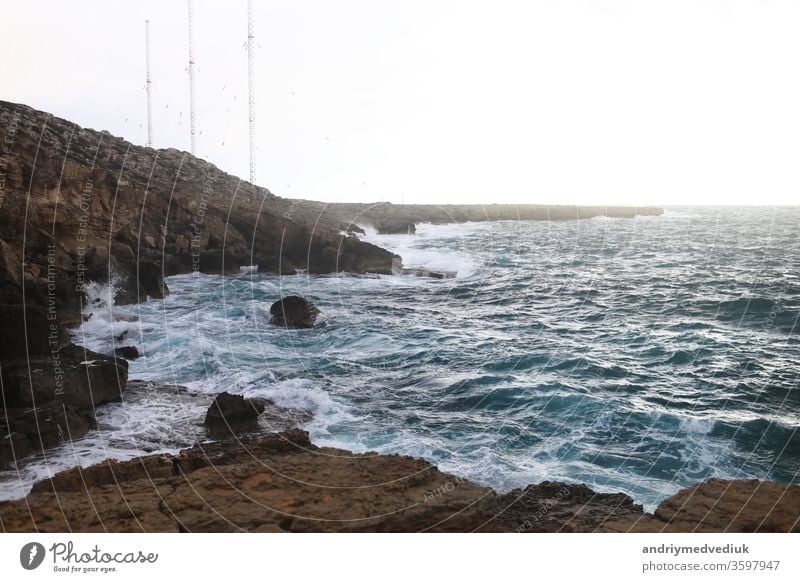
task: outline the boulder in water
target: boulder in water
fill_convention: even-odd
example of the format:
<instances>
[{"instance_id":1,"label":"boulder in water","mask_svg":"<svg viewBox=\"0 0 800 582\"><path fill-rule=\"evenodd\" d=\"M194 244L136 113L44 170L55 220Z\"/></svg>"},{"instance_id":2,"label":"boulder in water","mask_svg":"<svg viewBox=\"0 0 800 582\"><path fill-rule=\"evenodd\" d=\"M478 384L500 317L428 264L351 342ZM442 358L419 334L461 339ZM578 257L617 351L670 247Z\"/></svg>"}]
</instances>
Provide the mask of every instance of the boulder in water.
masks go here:
<instances>
[{"instance_id":1,"label":"boulder in water","mask_svg":"<svg viewBox=\"0 0 800 582\"><path fill-rule=\"evenodd\" d=\"M313 305L310 301L298 296L288 296L272 304L270 309L271 319L271 323L285 327L308 328L313 327L320 310Z\"/></svg>"},{"instance_id":2,"label":"boulder in water","mask_svg":"<svg viewBox=\"0 0 800 582\"><path fill-rule=\"evenodd\" d=\"M288 430L313 419L313 414L303 410L282 407L265 398L248 398L223 392L215 398L207 412L204 424L209 428L212 434L218 438L247 432L256 432L269 431L279 432Z\"/></svg>"},{"instance_id":3,"label":"boulder in water","mask_svg":"<svg viewBox=\"0 0 800 582\"><path fill-rule=\"evenodd\" d=\"M223 392L215 398L208 410L205 419L205 425L214 432L223 429L228 429L233 432L247 431L256 427L258 417L265 409L265 403L260 399L246 399L240 395L235 395Z\"/></svg>"},{"instance_id":4,"label":"boulder in water","mask_svg":"<svg viewBox=\"0 0 800 582\"><path fill-rule=\"evenodd\" d=\"M404 275L412 275L418 277L424 277L442 280L443 279L451 279L456 277L457 273L453 271L443 271L445 270L437 271L432 270L422 267L416 267L412 268L403 268L400 272Z\"/></svg>"},{"instance_id":5,"label":"boulder in water","mask_svg":"<svg viewBox=\"0 0 800 582\"><path fill-rule=\"evenodd\" d=\"M141 354L136 346L124 346L115 349L115 354L119 357L123 358L127 360L133 360L139 358Z\"/></svg>"}]
</instances>

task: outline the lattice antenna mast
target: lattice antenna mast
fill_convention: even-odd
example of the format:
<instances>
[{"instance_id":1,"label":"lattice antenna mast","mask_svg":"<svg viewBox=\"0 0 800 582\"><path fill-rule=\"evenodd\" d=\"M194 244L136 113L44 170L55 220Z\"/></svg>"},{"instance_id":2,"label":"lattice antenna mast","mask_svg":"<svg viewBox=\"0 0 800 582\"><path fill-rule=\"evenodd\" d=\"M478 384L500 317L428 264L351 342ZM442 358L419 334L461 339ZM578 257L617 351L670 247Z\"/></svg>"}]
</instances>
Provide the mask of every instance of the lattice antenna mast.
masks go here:
<instances>
[{"instance_id":1,"label":"lattice antenna mast","mask_svg":"<svg viewBox=\"0 0 800 582\"><path fill-rule=\"evenodd\" d=\"M256 178L256 160L255 156L256 146L255 107L255 52L253 2L252 0L248 0L247 52L248 60L248 88L249 92L248 97L249 123L249 153L250 175L250 182L255 184Z\"/></svg>"},{"instance_id":2,"label":"lattice antenna mast","mask_svg":"<svg viewBox=\"0 0 800 582\"><path fill-rule=\"evenodd\" d=\"M193 4L192 0L188 0L188 31L189 53L188 71L189 75L190 111L190 125L191 153L196 156L196 141L195 84L195 65L193 35Z\"/></svg>"},{"instance_id":3,"label":"lattice antenna mast","mask_svg":"<svg viewBox=\"0 0 800 582\"><path fill-rule=\"evenodd\" d=\"M152 108L151 64L150 37L150 27L149 20L145 20L146 44L146 85L147 107L147 146L152 148L154 144L153 139Z\"/></svg>"}]
</instances>

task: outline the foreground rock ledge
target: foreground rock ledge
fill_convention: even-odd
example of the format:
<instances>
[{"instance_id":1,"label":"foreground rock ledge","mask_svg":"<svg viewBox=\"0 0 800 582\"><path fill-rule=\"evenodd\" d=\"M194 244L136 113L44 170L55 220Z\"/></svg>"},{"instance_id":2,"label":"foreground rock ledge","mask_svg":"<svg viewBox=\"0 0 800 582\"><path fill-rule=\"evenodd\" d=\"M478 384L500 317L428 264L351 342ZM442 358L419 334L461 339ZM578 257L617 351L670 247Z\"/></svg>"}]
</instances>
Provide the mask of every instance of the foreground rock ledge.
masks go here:
<instances>
[{"instance_id":1,"label":"foreground rock ledge","mask_svg":"<svg viewBox=\"0 0 800 582\"><path fill-rule=\"evenodd\" d=\"M797 531L800 514L800 487L750 481L710 481L681 492L663 502L654 514L647 514L625 494L599 494L585 486L546 482L498 496L493 490L442 472L423 460L397 455L360 454L312 445L306 432L297 429L249 440L213 443L188 449L177 456L152 455L121 463L108 461L86 469L70 469L36 485L28 498L0 504L0 527L8 532L138 532L212 532L455 531L521 532L708 531Z\"/></svg>"}]
</instances>

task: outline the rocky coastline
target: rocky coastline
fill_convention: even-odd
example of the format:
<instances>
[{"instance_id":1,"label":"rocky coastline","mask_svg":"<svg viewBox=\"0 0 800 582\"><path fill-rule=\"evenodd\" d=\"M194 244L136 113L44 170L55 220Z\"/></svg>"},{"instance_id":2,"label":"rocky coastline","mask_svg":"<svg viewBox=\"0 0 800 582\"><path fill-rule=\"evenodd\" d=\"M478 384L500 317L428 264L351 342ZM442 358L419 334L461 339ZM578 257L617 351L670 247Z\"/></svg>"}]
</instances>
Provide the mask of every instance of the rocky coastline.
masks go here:
<instances>
[{"instance_id":1,"label":"rocky coastline","mask_svg":"<svg viewBox=\"0 0 800 582\"><path fill-rule=\"evenodd\" d=\"M140 147L100 131L90 130L26 106L0 101L0 313L3 324L0 334L0 469L13 467L18 460L96 430L95 407L123 399L128 380L127 358L137 353L117 346L108 354L98 354L72 343L70 331L83 321L88 288L114 282L110 303L129 304L168 296L167 276L184 273L228 274L248 268L282 274L403 273L402 258L357 238L364 225L383 233L412 233L420 222L441 223L492 220L562 220L661 214L661 209L510 205L468 206L334 204L280 198L184 152ZM0 504L0 528L4 531L769 531L797 531L800 514L800 487L749 481L709 481L667 499L650 515L624 494L597 493L583 485L544 483L503 494L441 471L424 460L394 455L362 454L314 446L306 432L292 427L308 420L300 413L262 402L252 407L256 417L268 414L273 432L262 436L214 433L216 440L175 455L151 455L124 462L107 461L86 469L72 468L36 485L25 499ZM219 415L239 402L230 399L216 403ZM220 425L214 412L208 421Z\"/></svg>"},{"instance_id":2,"label":"rocky coastline","mask_svg":"<svg viewBox=\"0 0 800 582\"><path fill-rule=\"evenodd\" d=\"M292 429L283 432L249 438L225 439L193 447L175 455L149 455L125 462L107 461L85 469L70 469L37 484L25 499L0 504L0 527L6 532L513 532L797 532L800 518L800 487L767 482L712 480L681 491L663 501L651 515L624 493L597 493L585 485L545 482L502 494L459 477L446 474L424 460L399 455L355 454L348 451L315 446L304 430Z\"/></svg>"},{"instance_id":3,"label":"rocky coastline","mask_svg":"<svg viewBox=\"0 0 800 582\"><path fill-rule=\"evenodd\" d=\"M633 218L637 216L658 216L663 214L663 209L656 207L626 207L612 206L604 207L557 205L515 204L460 205L448 204L441 205L423 204L397 205L387 202L369 204L341 203L329 205L325 210L351 223L371 226L380 234L412 234L416 232L416 226L421 223L427 223L439 225L472 222L499 221L551 221L580 220L598 217L621 218ZM304 202L310 205L319 204L309 201Z\"/></svg>"}]
</instances>

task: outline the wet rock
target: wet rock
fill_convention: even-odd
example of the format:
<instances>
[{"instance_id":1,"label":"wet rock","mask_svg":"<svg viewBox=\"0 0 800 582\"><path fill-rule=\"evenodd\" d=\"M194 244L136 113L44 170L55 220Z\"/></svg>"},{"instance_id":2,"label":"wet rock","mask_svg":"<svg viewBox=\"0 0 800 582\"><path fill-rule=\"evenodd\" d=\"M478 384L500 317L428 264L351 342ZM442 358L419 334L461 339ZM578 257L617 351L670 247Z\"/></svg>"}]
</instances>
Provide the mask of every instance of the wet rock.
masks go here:
<instances>
[{"instance_id":1,"label":"wet rock","mask_svg":"<svg viewBox=\"0 0 800 582\"><path fill-rule=\"evenodd\" d=\"M690 488L684 489L660 503L653 515L666 525L669 531L735 532L749 533L756 532L800 532L800 486L753 480L732 481L713 479Z\"/></svg>"},{"instance_id":2,"label":"wet rock","mask_svg":"<svg viewBox=\"0 0 800 582\"><path fill-rule=\"evenodd\" d=\"M123 346L115 349L115 354L118 356L127 360L133 360L139 358L141 354L136 346Z\"/></svg>"},{"instance_id":3,"label":"wet rock","mask_svg":"<svg viewBox=\"0 0 800 582\"><path fill-rule=\"evenodd\" d=\"M7 426L2 426L0 436L0 470L5 470L12 467L21 459L31 454L34 450L32 446L31 439L27 434L19 432L11 432ZM0 424L8 424L1 421Z\"/></svg>"},{"instance_id":4,"label":"wet rock","mask_svg":"<svg viewBox=\"0 0 800 582\"><path fill-rule=\"evenodd\" d=\"M163 299L169 295L169 289L164 280L163 266L159 261L142 259L138 263L134 261L123 263L118 263L117 272L124 275L117 276L115 300L116 305L124 305L140 303L150 299Z\"/></svg>"},{"instance_id":5,"label":"wet rock","mask_svg":"<svg viewBox=\"0 0 800 582\"><path fill-rule=\"evenodd\" d=\"M70 343L56 352L43 356L32 357L27 360L13 360L2 363L2 387L6 407L34 407L53 401L81 409L94 407L102 403L119 401L127 381L128 365L126 361L96 353Z\"/></svg>"},{"instance_id":6,"label":"wet rock","mask_svg":"<svg viewBox=\"0 0 800 582\"><path fill-rule=\"evenodd\" d=\"M306 432L295 428L281 433L206 443L185 450L177 455L150 455L124 462L106 461L89 468L67 470L37 484L25 499L0 504L0 522L8 532L174 531L199 532L255 531L380 532L454 531L473 532L789 531L797 521L799 487L748 481L712 481L685 490L662 503L655 515L648 514L628 496L621 493L597 493L585 485L544 482L498 496L493 490L442 472L426 461L399 455L360 454L314 446ZM737 517L740 509L747 514L743 519Z\"/></svg>"},{"instance_id":7,"label":"wet rock","mask_svg":"<svg viewBox=\"0 0 800 582\"><path fill-rule=\"evenodd\" d=\"M266 399L262 399L265 408L259 418L259 424L269 431L280 432L288 430L313 420L313 415L309 412L304 410L279 406L270 400Z\"/></svg>"},{"instance_id":8,"label":"wet rock","mask_svg":"<svg viewBox=\"0 0 800 582\"><path fill-rule=\"evenodd\" d=\"M388 219L374 220L373 225L378 234L416 234L416 226L415 222L401 219Z\"/></svg>"},{"instance_id":9,"label":"wet rock","mask_svg":"<svg viewBox=\"0 0 800 582\"><path fill-rule=\"evenodd\" d=\"M271 323L285 327L308 328L313 327L320 310L315 307L310 301L298 296L288 296L276 302L270 307Z\"/></svg>"},{"instance_id":10,"label":"wet rock","mask_svg":"<svg viewBox=\"0 0 800 582\"><path fill-rule=\"evenodd\" d=\"M280 432L288 430L313 419L313 415L307 411L279 406L270 400L262 398L249 398L224 392L216 396L208 410L204 423L216 438L222 438L247 432Z\"/></svg>"},{"instance_id":11,"label":"wet rock","mask_svg":"<svg viewBox=\"0 0 800 582\"><path fill-rule=\"evenodd\" d=\"M96 421L91 411L78 409L52 400L34 408L6 408L0 412L0 467L5 468L12 465L23 458L36 452L40 452L64 442L77 439L86 435L88 431L96 426Z\"/></svg>"},{"instance_id":12,"label":"wet rock","mask_svg":"<svg viewBox=\"0 0 800 582\"><path fill-rule=\"evenodd\" d=\"M398 268L402 268L402 258L398 255L388 253L378 246L359 240L355 237L345 237L337 248L340 252L333 267L328 272L346 272L363 274L369 272L384 274L393 274Z\"/></svg>"},{"instance_id":13,"label":"wet rock","mask_svg":"<svg viewBox=\"0 0 800 582\"><path fill-rule=\"evenodd\" d=\"M58 326L56 321L48 319L46 309L38 305L30 304L20 305L0 305L0 353L3 360L24 359L30 356L40 356L46 354L53 348L57 348L69 342L67 334Z\"/></svg>"},{"instance_id":14,"label":"wet rock","mask_svg":"<svg viewBox=\"0 0 800 582\"><path fill-rule=\"evenodd\" d=\"M217 395L208 410L204 422L212 431L219 430L228 430L235 433L247 430L255 430L257 426L257 420L259 416L265 409L265 402L261 399L246 399L240 395L235 395L224 392Z\"/></svg>"},{"instance_id":15,"label":"wet rock","mask_svg":"<svg viewBox=\"0 0 800 582\"><path fill-rule=\"evenodd\" d=\"M425 461L398 455L355 454L337 449L318 448L311 443L306 432L295 430L259 438L199 445L176 456L156 455L122 463L109 462L78 471L74 469L57 475L40 485L24 500L0 504L0 519L6 531L44 531L163 531L167 532L290 531L471 531L479 526L493 506L494 491L441 472Z\"/></svg>"},{"instance_id":16,"label":"wet rock","mask_svg":"<svg viewBox=\"0 0 800 582\"><path fill-rule=\"evenodd\" d=\"M424 268L403 268L400 274L406 275L410 275L418 277L426 277L440 280L445 279L450 279L455 278L457 273L452 271L435 271Z\"/></svg>"},{"instance_id":17,"label":"wet rock","mask_svg":"<svg viewBox=\"0 0 800 582\"><path fill-rule=\"evenodd\" d=\"M498 497L494 516L481 530L486 531L494 531L527 533L546 532L590 532L599 531L608 520L627 519L637 519L644 515L642 506L634 503L633 499L622 493L609 494L596 492L582 484L568 484L557 482L545 482L535 485L530 485L523 489L517 489Z\"/></svg>"}]
</instances>

